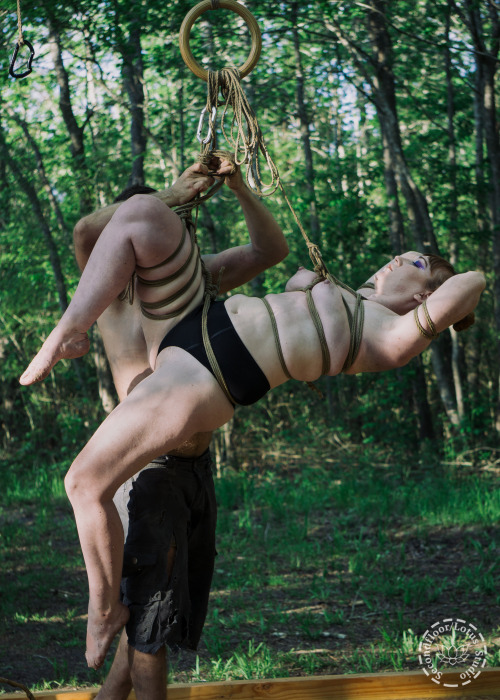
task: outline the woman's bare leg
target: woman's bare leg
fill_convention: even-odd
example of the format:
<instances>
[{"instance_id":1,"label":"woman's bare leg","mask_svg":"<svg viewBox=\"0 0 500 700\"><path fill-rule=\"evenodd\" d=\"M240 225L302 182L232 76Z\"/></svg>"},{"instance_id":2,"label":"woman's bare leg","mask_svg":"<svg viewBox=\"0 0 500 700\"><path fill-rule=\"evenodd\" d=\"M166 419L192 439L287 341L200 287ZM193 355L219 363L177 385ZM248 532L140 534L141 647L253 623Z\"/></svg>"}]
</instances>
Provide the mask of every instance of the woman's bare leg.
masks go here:
<instances>
[{"instance_id":1,"label":"woman's bare leg","mask_svg":"<svg viewBox=\"0 0 500 700\"><path fill-rule=\"evenodd\" d=\"M177 248L184 227L178 216L157 198L146 195L136 195L123 203L115 213L98 240L83 272L78 286L68 308L20 379L20 384L27 385L43 380L58 361L64 358L72 359L84 355L89 350L88 329L109 305L126 287L137 265L144 267L150 267L163 261Z\"/></svg>"},{"instance_id":2,"label":"woman's bare leg","mask_svg":"<svg viewBox=\"0 0 500 700\"><path fill-rule=\"evenodd\" d=\"M123 552L123 529L112 499L117 487L159 454L168 453L196 432L209 432L228 421L234 412L213 376L192 357L179 348L172 347L165 350L154 373L140 383L122 403L109 415L74 462L66 477L66 489L74 511L89 581L89 610L87 644L87 659L89 666L97 668L102 664L111 641L124 623L128 610L118 602Z\"/></svg>"}]
</instances>

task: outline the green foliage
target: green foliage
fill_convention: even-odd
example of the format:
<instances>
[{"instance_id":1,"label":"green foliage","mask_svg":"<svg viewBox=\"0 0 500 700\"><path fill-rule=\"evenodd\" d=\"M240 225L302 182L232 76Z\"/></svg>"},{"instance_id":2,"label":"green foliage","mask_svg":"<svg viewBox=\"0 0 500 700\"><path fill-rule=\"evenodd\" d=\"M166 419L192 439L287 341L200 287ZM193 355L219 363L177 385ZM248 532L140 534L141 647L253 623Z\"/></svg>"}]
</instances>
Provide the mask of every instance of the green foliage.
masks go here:
<instances>
[{"instance_id":1,"label":"green foliage","mask_svg":"<svg viewBox=\"0 0 500 700\"><path fill-rule=\"evenodd\" d=\"M21 390L16 380L60 313L55 273L40 222L47 223L60 263L65 287L70 296L79 278L72 255L71 231L82 212L82 190L91 193L89 206L99 207L109 202L125 185L131 170L130 106L123 88L122 68L131 30L140 23L146 97L144 112L147 135L145 167L147 183L160 189L171 182L199 150L195 134L207 87L184 66L178 48L178 31L187 8L184 3L150 1L146 4L45 0L22 3L24 33L37 49L33 72L26 80L14 81L7 76L7 60L16 32L15 4L1 11L0 130L6 148L0 152L0 259L2 295L0 349L3 371L0 404L3 456L7 465L50 459L64 468L102 418L92 358L58 367L45 386ZM259 63L244 84L287 193L306 229L310 214L302 133L297 110L296 60L292 40L293 29L298 30L322 249L333 273L354 287L391 255L380 124L372 102L370 46L366 6L338 1L298 3L296 20L292 2L271 3L254 0L247 3L262 28L263 48ZM483 167L483 181L477 181L473 86L476 72L467 34L458 14L452 13L451 76L455 115L457 212L453 212L447 124L448 96L444 64L445 6L422 1L387 3L387 18L393 53L392 64L404 152L415 181L426 195L439 246L445 251L453 244L458 252L458 268L483 267L492 286L495 281L490 254L492 237L486 212L479 207L478 192L488 187L487 163ZM364 446L403 444L409 452L422 454L422 428L417 416L416 369L412 366L383 375L320 379L324 400L295 383L279 390L254 407L239 411L233 423L234 467L244 464L247 453L259 452L262 462L274 470L273 443L286 444L291 434L301 434L305 448L309 440L334 440L336 435ZM428 357L425 361L425 390L437 442L424 449L441 451L451 458L465 448L499 445L494 425L498 380L498 353L492 319L498 301L490 291L482 301L476 326L462 342L466 362L465 413L460 426L451 428L442 407ZM196 59L206 66L241 65L249 51L248 31L237 16L226 12L208 12L194 24L190 43ZM280 191L266 201L285 231L292 251L285 262L260 277L260 293L278 292L299 264L309 264L306 248ZM216 241L209 235L201 215L199 237L203 252L246 242L245 227L229 193L220 193L207 207L216 229ZM77 163L60 104L60 89L49 48L49 23L60 37L74 118L83 140L84 162ZM40 213L12 170L10 157L36 192ZM352 46L338 41L331 27L337 22ZM452 241L449 216L457 214L457 239ZM39 151L39 162L22 126L23 121ZM361 64L354 60L353 45L364 52Z\"/></svg>"},{"instance_id":2,"label":"green foliage","mask_svg":"<svg viewBox=\"0 0 500 700\"><path fill-rule=\"evenodd\" d=\"M314 446L289 435L284 447L274 446L280 469L265 469L258 459L250 459L242 472L225 468L215 484L219 506L217 556L208 616L197 656L171 656L170 677L171 682L213 681L280 677L313 674L418 670L418 647L423 633L432 623L449 616L467 617L485 637L489 664L498 666L498 622L492 613L498 606L498 530L500 499L494 494L496 453L481 453L473 470L466 454L453 465L433 454L415 453L410 461L402 449L363 447L337 439ZM55 469L49 461L38 464L40 490L29 499L21 492L0 508L0 585L2 593L0 653L6 677L27 678L33 689L101 683L108 667L100 678L86 668L84 654L87 582L69 503L44 485L52 481ZM11 470L1 474L2 482L9 489L15 478ZM33 653L26 669L22 639Z\"/></svg>"},{"instance_id":3,"label":"green foliage","mask_svg":"<svg viewBox=\"0 0 500 700\"><path fill-rule=\"evenodd\" d=\"M255 644L254 640L249 640L247 647L234 652L226 661L220 657L213 660L211 669L202 672L198 661L192 680L204 681L249 680L263 678L271 678L286 677L288 674L284 664L276 663L276 657L264 643Z\"/></svg>"}]
</instances>

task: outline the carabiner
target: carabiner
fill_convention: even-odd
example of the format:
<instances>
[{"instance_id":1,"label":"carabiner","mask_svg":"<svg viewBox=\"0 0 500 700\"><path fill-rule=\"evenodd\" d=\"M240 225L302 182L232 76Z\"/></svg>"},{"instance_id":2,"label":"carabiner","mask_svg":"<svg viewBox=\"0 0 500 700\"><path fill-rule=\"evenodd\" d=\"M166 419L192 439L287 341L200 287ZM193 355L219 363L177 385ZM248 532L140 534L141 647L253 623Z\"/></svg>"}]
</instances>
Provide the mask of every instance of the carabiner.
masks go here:
<instances>
[{"instance_id":1,"label":"carabiner","mask_svg":"<svg viewBox=\"0 0 500 700\"><path fill-rule=\"evenodd\" d=\"M216 111L217 113L216 107L212 107L211 116L209 114L209 119L207 135L203 140L201 134L203 127L204 118L207 111L207 107L204 107L201 112L198 126L197 135L197 140L205 145L209 143L213 137L214 133L213 128L213 124L215 123Z\"/></svg>"},{"instance_id":2,"label":"carabiner","mask_svg":"<svg viewBox=\"0 0 500 700\"><path fill-rule=\"evenodd\" d=\"M26 40L21 40L23 41L18 41L11 60L9 68L9 73L13 78L20 79L25 77L29 75L32 71L32 62L35 54L34 49L31 43ZM27 68L23 72L19 73L15 71L15 64L20 48L24 45L29 49L30 53L27 63Z\"/></svg>"}]
</instances>

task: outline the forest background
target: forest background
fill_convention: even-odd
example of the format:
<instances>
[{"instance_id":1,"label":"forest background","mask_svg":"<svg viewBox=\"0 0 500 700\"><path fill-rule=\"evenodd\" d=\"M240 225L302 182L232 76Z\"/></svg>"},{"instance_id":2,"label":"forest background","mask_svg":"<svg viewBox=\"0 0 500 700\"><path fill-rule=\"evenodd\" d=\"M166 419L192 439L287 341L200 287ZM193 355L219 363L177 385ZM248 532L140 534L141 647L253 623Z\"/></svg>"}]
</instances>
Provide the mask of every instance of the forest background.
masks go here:
<instances>
[{"instance_id":1,"label":"forest background","mask_svg":"<svg viewBox=\"0 0 500 700\"><path fill-rule=\"evenodd\" d=\"M243 84L291 203L312 240L319 244L332 273L354 287L395 254L408 249L442 253L460 270L481 269L489 283L477 310L475 325L464 333L444 332L425 355L404 368L378 375L323 377L317 382L323 397L294 382L278 389L255 406L244 409L213 439L219 478L226 472L262 477L294 458L325 466L341 452L358 465L363 456L408 470L446 465L472 483L498 476L500 417L500 145L496 103L500 38L499 5L493 0L368 0L362 3L320 0L313 2L247 0L246 4L261 26L263 46L260 62ZM97 332L93 333L92 352L82 360L60 364L44 384L26 391L17 379L67 304L79 280L72 247L72 228L80 217L112 201L124 187L141 182L163 190L197 157L197 124L206 100L206 84L190 72L179 55L178 34L182 19L195 2L99 0L22 0L22 34L36 49L32 74L18 81L8 76L9 63L19 34L15 0L0 0L0 261L1 269L0 352L3 380L0 385L1 463L5 508L58 483L74 456L116 400ZM191 49L205 69L243 64L251 46L246 24L234 13L220 10L203 14L191 32ZM213 252L246 241L245 227L231 194L223 190L200 209L198 233L202 252ZM286 260L243 289L259 295L280 290L299 264L309 265L306 247L279 189L266 201L286 233L291 251ZM19 52L19 65L27 56L25 46Z\"/></svg>"}]
</instances>

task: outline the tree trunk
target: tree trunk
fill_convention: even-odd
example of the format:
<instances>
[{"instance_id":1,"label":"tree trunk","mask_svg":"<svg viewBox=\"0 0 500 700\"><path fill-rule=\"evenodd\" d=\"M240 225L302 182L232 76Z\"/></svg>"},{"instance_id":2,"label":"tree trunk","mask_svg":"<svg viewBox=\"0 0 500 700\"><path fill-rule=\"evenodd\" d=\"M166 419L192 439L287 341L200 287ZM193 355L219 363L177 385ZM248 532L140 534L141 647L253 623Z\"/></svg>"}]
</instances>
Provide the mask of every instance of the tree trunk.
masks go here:
<instances>
[{"instance_id":1,"label":"tree trunk","mask_svg":"<svg viewBox=\"0 0 500 700\"><path fill-rule=\"evenodd\" d=\"M424 252L439 253L426 200L411 176L404 154L398 118L394 76L392 68L392 44L386 23L387 0L368 0L362 7L367 8L367 28L372 50L370 63L372 70L368 70L365 46L348 36L334 16L325 21L325 27L334 35L336 40L349 52L359 73L355 86L370 99L375 106L383 140L386 172L386 181L389 191L394 192L393 176L405 199L407 213L412 229L415 245ZM450 368L439 354L442 350L440 344L434 343L432 347L432 354L439 390L444 407L452 424L458 424L456 407L454 403L453 379ZM391 234L391 244L396 243L401 234L396 225Z\"/></svg>"},{"instance_id":2,"label":"tree trunk","mask_svg":"<svg viewBox=\"0 0 500 700\"><path fill-rule=\"evenodd\" d=\"M497 6L493 3L478 4L475 0L463 0L463 11L461 6L454 5L471 35L475 50L474 57L482 78L484 131L490 175L488 183L492 230L492 250L494 281L493 281L495 326L497 330L497 361L494 369L495 395L495 429L500 432L500 369L498 359L500 355L500 144L496 114L495 93L495 77L498 65L498 57L500 45L500 27ZM487 13L487 17L491 29L490 46L486 43L482 10Z\"/></svg>"},{"instance_id":3,"label":"tree trunk","mask_svg":"<svg viewBox=\"0 0 500 700\"><path fill-rule=\"evenodd\" d=\"M451 3L448 4L445 28L445 42L444 57L447 92L447 122L448 144L448 164L450 193L448 211L448 227L450 246L449 258L452 264L456 265L458 257L458 205L459 207L457 188L457 163L455 129L454 124L455 112L451 57L449 47L451 11ZM465 374L464 358L458 334L451 329L452 354L451 352L454 385L458 415L461 423L464 419L465 414L464 403L464 396L462 379Z\"/></svg>"},{"instance_id":4,"label":"tree trunk","mask_svg":"<svg viewBox=\"0 0 500 700\"><path fill-rule=\"evenodd\" d=\"M64 278L56 245L52 235L50 227L44 215L42 206L39 199L35 188L32 184L25 176L22 169L17 160L11 157L10 150L5 141L3 131L0 130L0 148L2 152L2 157L12 172L20 188L26 195L37 220L49 254L49 259L54 276L60 309L63 314L68 305L67 295Z\"/></svg>"},{"instance_id":5,"label":"tree trunk","mask_svg":"<svg viewBox=\"0 0 500 700\"><path fill-rule=\"evenodd\" d=\"M315 176L310 138L310 121L306 105L304 88L305 80L300 49L300 39L297 26L298 2L293 2L291 6L292 14L292 35L295 63L297 114L299 120L305 167L305 179L304 184L310 215L310 227L311 239L315 242L319 243L321 234L317 210L317 201L314 183Z\"/></svg>"},{"instance_id":6,"label":"tree trunk","mask_svg":"<svg viewBox=\"0 0 500 700\"><path fill-rule=\"evenodd\" d=\"M368 152L367 145L367 129L366 106L359 93L357 93L356 107L354 119L354 133L356 144L356 190L359 198L362 199L365 197L365 183L367 176L365 167Z\"/></svg>"},{"instance_id":7,"label":"tree trunk","mask_svg":"<svg viewBox=\"0 0 500 700\"><path fill-rule=\"evenodd\" d=\"M496 118L495 93L495 82L494 77L497 66L496 62L487 64L485 72L485 89L484 98L485 120L485 136L490 172L490 187L491 217L493 225L492 238L493 264L494 282L493 280L495 325L497 330L497 350L496 355L497 359L495 383L497 390L496 400L495 423L496 430L500 432L500 368L498 362L500 355L500 146L498 136L498 126Z\"/></svg>"},{"instance_id":8,"label":"tree trunk","mask_svg":"<svg viewBox=\"0 0 500 700\"><path fill-rule=\"evenodd\" d=\"M419 431L419 440L425 439L432 440L435 438L434 426L431 411L428 400L426 386L425 373L421 356L414 359L415 375L411 382L414 408L417 416Z\"/></svg>"},{"instance_id":9,"label":"tree trunk","mask_svg":"<svg viewBox=\"0 0 500 700\"><path fill-rule=\"evenodd\" d=\"M140 25L134 20L130 29L128 44L120 47L120 51L123 59L122 68L122 76L125 90L129 98L131 119L130 131L131 136L132 168L127 187L135 185L143 185L145 181L144 174L144 162L147 140L144 124L144 83Z\"/></svg>"},{"instance_id":10,"label":"tree trunk","mask_svg":"<svg viewBox=\"0 0 500 700\"><path fill-rule=\"evenodd\" d=\"M56 78L59 88L59 107L70 138L70 148L75 171L80 183L78 190L80 197L80 215L87 215L92 209L92 198L88 184L89 178L85 157L84 138L84 126L79 126L73 111L70 91L69 78L63 62L61 40L58 32L52 20L48 17L47 22L49 33L49 47L54 65Z\"/></svg>"},{"instance_id":11,"label":"tree trunk","mask_svg":"<svg viewBox=\"0 0 500 700\"><path fill-rule=\"evenodd\" d=\"M456 404L456 399L453 381L450 381L451 355L451 347L449 347L449 334L441 334L440 338L433 341L431 348L431 357L433 369L435 374L441 399L450 423L454 428L458 428L460 424L460 420Z\"/></svg>"},{"instance_id":12,"label":"tree trunk","mask_svg":"<svg viewBox=\"0 0 500 700\"><path fill-rule=\"evenodd\" d=\"M342 164L345 157L345 151L343 142L342 123L342 118L340 113L341 101L339 82L339 71L330 71L329 76L329 80L332 94L331 105L329 112L329 121L331 125L332 133L332 142L334 157L334 166L335 180L329 179L328 181L336 200L339 200L336 210L335 220L336 240L339 245L343 243L344 224L342 213L342 199L348 194L349 186Z\"/></svg>"},{"instance_id":13,"label":"tree trunk","mask_svg":"<svg viewBox=\"0 0 500 700\"><path fill-rule=\"evenodd\" d=\"M72 241L58 202L55 196L44 166L42 155L36 141L33 137L29 129L27 122L22 119L7 106L6 111L10 118L14 120L19 126L23 132L27 143L31 148L35 157L37 171L42 183L44 189L47 195L51 208L54 214L62 234L68 247L72 246Z\"/></svg>"},{"instance_id":14,"label":"tree trunk","mask_svg":"<svg viewBox=\"0 0 500 700\"><path fill-rule=\"evenodd\" d=\"M407 210L416 244L421 251L439 253L425 198L413 180L406 162L403 150L398 117L394 77L392 66L392 42L386 26L386 0L369 0L368 30L372 46L372 62L375 72L373 83L373 97L384 141L384 148L387 148L390 164L394 169L394 175L405 198ZM449 364L444 360L442 343L432 343L432 361L440 394L445 410L452 425L459 424L452 375Z\"/></svg>"},{"instance_id":15,"label":"tree trunk","mask_svg":"<svg viewBox=\"0 0 500 700\"><path fill-rule=\"evenodd\" d=\"M487 185L485 181L484 142L484 113L483 106L484 84L483 73L481 63L476 60L475 64L474 87L473 96L475 139L475 160L474 165L475 177L476 223L479 262L478 269L486 269L488 258L490 254L488 244L491 228L487 213L492 210L488 203ZM481 358L481 349L480 334L476 325L468 333L467 357L468 361L468 394L471 398L479 396L480 380L479 370ZM474 425L474 412L472 419Z\"/></svg>"},{"instance_id":16,"label":"tree trunk","mask_svg":"<svg viewBox=\"0 0 500 700\"><path fill-rule=\"evenodd\" d=\"M438 248L425 198L411 176L404 154L401 137L397 107L394 76L392 68L392 42L386 24L386 12L387 0L368 0L370 9L367 15L368 31L372 47L372 62L375 72L373 80L373 96L378 118L387 148L390 150L393 170L406 202L408 215L416 245L423 251L438 253Z\"/></svg>"},{"instance_id":17,"label":"tree trunk","mask_svg":"<svg viewBox=\"0 0 500 700\"><path fill-rule=\"evenodd\" d=\"M382 128L383 155L384 167L384 180L389 212L389 235L392 251L394 255L399 254L406 249L406 245L403 218L399 202L398 190L392 153L387 140L384 129Z\"/></svg>"},{"instance_id":18,"label":"tree trunk","mask_svg":"<svg viewBox=\"0 0 500 700\"><path fill-rule=\"evenodd\" d=\"M89 175L85 155L84 126L79 126L73 111L68 75L63 62L63 54L60 36L52 18L48 18L47 23L49 31L49 41L50 51L54 64L57 82L59 86L59 105L64 122L70 138L73 167L75 173L81 184L78 190L80 194L80 216L87 215L92 209L93 198L88 187ZM94 356L98 378L102 373L102 365L107 362L104 355L99 357L99 350L95 349ZM75 367L81 383L82 381L81 360L75 360ZM106 412L107 406L107 399L103 407Z\"/></svg>"}]
</instances>

